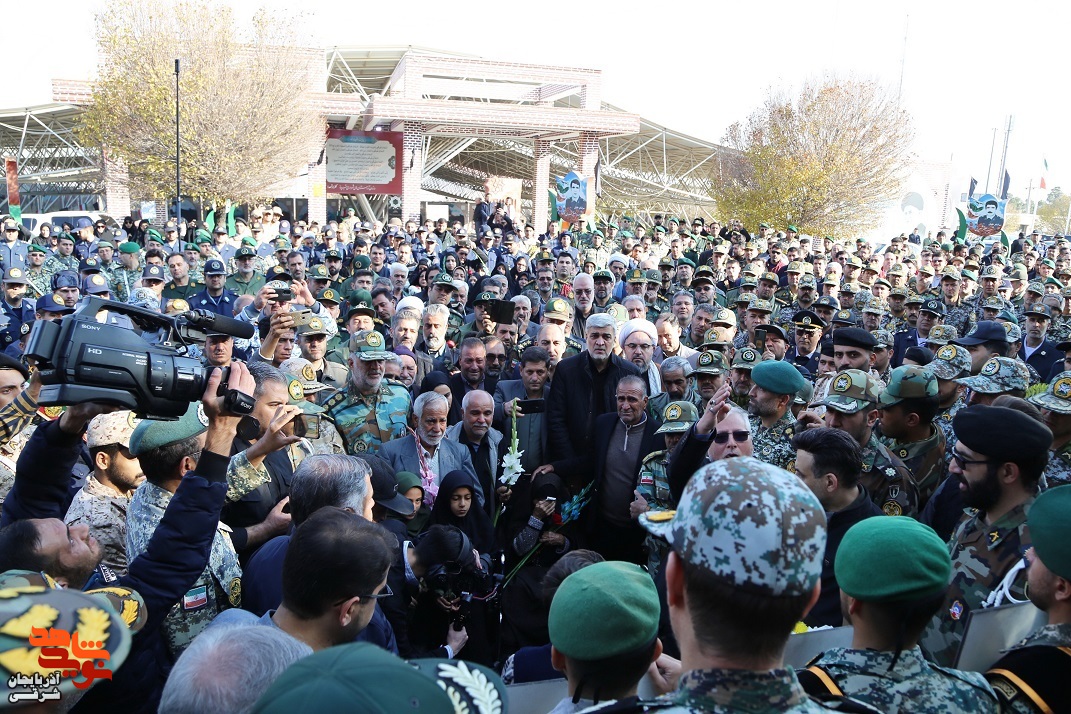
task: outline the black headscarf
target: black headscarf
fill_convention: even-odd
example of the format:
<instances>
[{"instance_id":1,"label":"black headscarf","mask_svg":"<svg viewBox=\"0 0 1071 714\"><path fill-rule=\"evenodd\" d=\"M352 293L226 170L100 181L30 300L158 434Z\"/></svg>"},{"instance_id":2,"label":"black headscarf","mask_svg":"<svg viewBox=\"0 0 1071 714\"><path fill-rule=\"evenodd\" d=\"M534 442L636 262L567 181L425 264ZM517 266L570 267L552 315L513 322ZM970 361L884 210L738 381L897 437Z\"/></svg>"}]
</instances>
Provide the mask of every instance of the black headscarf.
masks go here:
<instances>
[{"instance_id":1,"label":"black headscarf","mask_svg":"<svg viewBox=\"0 0 1071 714\"><path fill-rule=\"evenodd\" d=\"M494 546L493 526L490 517L477 502L477 486L472 476L463 470L454 470L442 477L432 510L429 525L439 524L456 526L464 532L478 551L482 553L493 551ZM470 489L473 497L470 509L462 519L455 516L450 507L450 500L453 493L462 487Z\"/></svg>"}]
</instances>

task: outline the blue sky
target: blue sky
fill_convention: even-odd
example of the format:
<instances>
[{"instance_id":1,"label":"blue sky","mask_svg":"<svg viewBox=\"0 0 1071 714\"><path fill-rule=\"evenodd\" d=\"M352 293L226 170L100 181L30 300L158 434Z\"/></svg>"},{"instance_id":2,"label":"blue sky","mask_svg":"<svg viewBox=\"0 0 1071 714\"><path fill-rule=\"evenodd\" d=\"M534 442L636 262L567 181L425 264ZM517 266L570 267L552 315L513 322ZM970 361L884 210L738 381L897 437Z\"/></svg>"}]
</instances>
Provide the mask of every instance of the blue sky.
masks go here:
<instances>
[{"instance_id":1,"label":"blue sky","mask_svg":"<svg viewBox=\"0 0 1071 714\"><path fill-rule=\"evenodd\" d=\"M790 89L809 79L831 73L877 78L895 88L902 82L902 98L916 125L915 151L926 161L953 161L965 179L972 174L984 184L994 127L1002 127L1007 114L1016 116L1008 151L1013 193L1024 197L1030 178L1037 186L1043 157L1049 161L1048 185L1071 189L1071 144L1066 131L1071 96L1062 31L1071 24L1071 4L1027 1L1014 3L895 0L878 4L840 1L737 3L666 0L655 3L589 1L561 5L561 11L534 14L530 3L493 3L464 5L428 0L406 0L394 3L349 3L303 0L305 42L312 45L419 45L504 60L590 67L604 70L604 100L685 133L718 142L731 122L743 119L763 101L768 88ZM4 11L8 27L18 27L17 70L10 69L1 106L7 108L50 101L50 78L90 78L94 69L93 14L103 4L51 0L41 3L18 3ZM236 0L230 3L246 16L265 2ZM278 4L280 18L287 17L293 4ZM283 21L279 32L293 32L293 24Z\"/></svg>"}]
</instances>

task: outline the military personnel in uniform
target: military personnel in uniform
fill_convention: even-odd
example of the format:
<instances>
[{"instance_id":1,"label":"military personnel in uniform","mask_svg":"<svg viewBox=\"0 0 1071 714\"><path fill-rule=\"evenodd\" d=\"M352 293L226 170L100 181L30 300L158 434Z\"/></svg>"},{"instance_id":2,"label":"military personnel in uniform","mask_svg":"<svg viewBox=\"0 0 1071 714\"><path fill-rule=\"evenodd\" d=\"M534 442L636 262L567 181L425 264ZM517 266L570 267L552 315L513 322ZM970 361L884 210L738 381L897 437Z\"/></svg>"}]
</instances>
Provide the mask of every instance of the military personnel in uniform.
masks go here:
<instances>
[{"instance_id":1,"label":"military personnel in uniform","mask_svg":"<svg viewBox=\"0 0 1071 714\"><path fill-rule=\"evenodd\" d=\"M136 243L128 241L120 244L119 248L121 267L113 271L112 293L117 301L128 302L137 282L141 279L143 271L140 256L140 248Z\"/></svg>"},{"instance_id":2,"label":"military personnel in uniform","mask_svg":"<svg viewBox=\"0 0 1071 714\"><path fill-rule=\"evenodd\" d=\"M953 266L948 266L942 270L940 283L945 311L942 324L953 326L959 334L966 334L976 322L975 312L972 308L962 297L960 293L961 280L962 276L959 270Z\"/></svg>"},{"instance_id":3,"label":"military personnel in uniform","mask_svg":"<svg viewBox=\"0 0 1071 714\"><path fill-rule=\"evenodd\" d=\"M147 552L150 540L182 479L181 475L195 464L205 441L203 436L208 429L209 419L201 402L194 402L178 421L145 420L135 428L130 438L130 454L150 462L159 459L163 448L178 444L189 444L189 451L173 466L174 474L161 475L159 464L147 475L149 479L135 493L128 508L126 549L128 562ZM241 606L241 568L226 525L220 522L214 535L207 567L168 615L164 625L167 642L173 658L179 656L221 610ZM228 484L228 499L234 501L249 493L266 481L266 476L257 475L254 481Z\"/></svg>"},{"instance_id":4,"label":"military personnel in uniform","mask_svg":"<svg viewBox=\"0 0 1071 714\"><path fill-rule=\"evenodd\" d=\"M937 377L927 368L911 365L904 365L892 371L888 384L879 396L878 406L881 411L880 422L883 442L910 470L919 493L920 505L925 503L946 475L945 442L944 431L932 423L939 404Z\"/></svg>"},{"instance_id":5,"label":"military personnel in uniform","mask_svg":"<svg viewBox=\"0 0 1071 714\"><path fill-rule=\"evenodd\" d=\"M952 457L952 450L956 441L955 434L952 428L953 419L960 409L966 406L963 396L965 388L956 381L961 378L969 376L971 363L970 353L961 345L945 344L936 350L934 359L927 367L936 378L938 383L938 409L933 422L943 431L945 439L945 458L946 464Z\"/></svg>"},{"instance_id":6,"label":"military personnel in uniform","mask_svg":"<svg viewBox=\"0 0 1071 714\"><path fill-rule=\"evenodd\" d=\"M1029 562L1027 577L1030 586L1026 594L1034 604L1047 615L1047 624L1011 648L987 671L986 676L1000 699L1002 711L1023 714L1062 711L1066 709L1068 678L1071 674L1071 601L1067 596L1071 574L1071 529L1067 515L1071 510L1071 488L1050 489L1040 495L1030 509L1027 520L1033 547L1025 554Z\"/></svg>"},{"instance_id":7,"label":"military personnel in uniform","mask_svg":"<svg viewBox=\"0 0 1071 714\"><path fill-rule=\"evenodd\" d=\"M35 300L51 293L50 282L50 276L43 267L47 253L45 248L34 243L28 248L27 267L25 274L27 281L27 297Z\"/></svg>"},{"instance_id":8,"label":"military personnel in uniform","mask_svg":"<svg viewBox=\"0 0 1071 714\"><path fill-rule=\"evenodd\" d=\"M668 467L669 457L683 436L700 417L695 405L687 401L675 401L669 403L660 414L662 422L655 435L664 435L666 448L647 455L641 462L636 491L636 499L632 507L632 514L635 519L642 513L660 510L671 510L673 506L668 479ZM665 543L648 535L645 541L648 557L648 569L652 574L657 572L664 558L666 549Z\"/></svg>"},{"instance_id":9,"label":"military personnel in uniform","mask_svg":"<svg viewBox=\"0 0 1071 714\"><path fill-rule=\"evenodd\" d=\"M927 628L920 643L931 660L943 666L949 666L957 653L970 613L986 604L999 605L1009 599L1022 600L1025 575L1021 570L1024 552L1032 545L1026 516L1034 500L1052 441L1052 433L1047 427L1026 414L1006 407L971 406L957 413L953 427L958 439L949 471L963 483L962 501L970 510L955 530L949 544L953 565L952 580L944 604ZM1020 572L1009 576L1013 568Z\"/></svg>"},{"instance_id":10,"label":"military personnel in uniform","mask_svg":"<svg viewBox=\"0 0 1071 714\"><path fill-rule=\"evenodd\" d=\"M647 308L648 319L651 320L651 315L657 316L670 310L670 302L665 293L659 289L661 282L661 275L659 271L655 269L646 271L647 285L647 290L645 294L645 304Z\"/></svg>"},{"instance_id":11,"label":"military personnel in uniform","mask_svg":"<svg viewBox=\"0 0 1071 714\"><path fill-rule=\"evenodd\" d=\"M906 466L880 441L874 428L879 415L877 406L882 386L873 375L857 369L847 369L837 373L830 382L827 395L821 404L825 407L824 422L826 426L840 429L850 434L861 447L863 459L861 481L876 505L888 516L915 515L919 507L918 491ZM808 417L807 424L818 424L817 417Z\"/></svg>"},{"instance_id":12,"label":"military personnel in uniform","mask_svg":"<svg viewBox=\"0 0 1071 714\"><path fill-rule=\"evenodd\" d=\"M790 408L797 392L805 388L807 380L788 362L768 360L756 364L751 371L751 388L747 407L750 418L755 456L786 470L793 471L795 462L795 451L791 443L796 427L796 420Z\"/></svg>"},{"instance_id":13,"label":"military personnel in uniform","mask_svg":"<svg viewBox=\"0 0 1071 714\"><path fill-rule=\"evenodd\" d=\"M130 411L125 410L97 416L90 422L86 438L93 464L93 472L88 476L85 484L75 495L64 519L66 526L85 524L101 547L102 563L120 576L127 572L126 540L128 507L136 489L144 480L144 475L136 458L129 456L129 441L134 429L140 422Z\"/></svg>"},{"instance_id":14,"label":"military personnel in uniform","mask_svg":"<svg viewBox=\"0 0 1071 714\"><path fill-rule=\"evenodd\" d=\"M737 457L705 465L689 480L675 512L657 511L641 515L641 524L669 544L666 573L670 620L679 641L693 643L675 691L652 701L621 700L603 710L625 712L658 711L679 714L694 712L824 712L825 705L807 696L792 669L783 667L783 651L792 627L786 623L802 618L817 590L826 540L825 514L818 500L795 475L751 457ZM756 614L775 601L790 608L777 620Z\"/></svg>"},{"instance_id":15,"label":"military personnel in uniform","mask_svg":"<svg viewBox=\"0 0 1071 714\"><path fill-rule=\"evenodd\" d=\"M43 269L50 277L55 274L62 271L72 271L77 272L79 264L79 258L73 253L74 249L74 239L68 234L61 234L57 239L57 243L56 252L52 255L44 262Z\"/></svg>"},{"instance_id":16,"label":"military personnel in uniform","mask_svg":"<svg viewBox=\"0 0 1071 714\"><path fill-rule=\"evenodd\" d=\"M361 330L351 336L349 345L350 359L350 379L347 389L338 392L323 403L326 418L334 424L342 437L348 453L352 455L375 452L382 443L405 436L411 400L408 392L403 386L383 383L384 363L393 354L386 351L383 336L373 330Z\"/></svg>"},{"instance_id":17,"label":"military personnel in uniform","mask_svg":"<svg viewBox=\"0 0 1071 714\"><path fill-rule=\"evenodd\" d=\"M1056 376L1048 386L1044 393L1031 396L1027 400L1040 409L1045 422L1053 433L1053 442L1049 460L1044 473L1044 486L1048 488L1071 484L1071 371L1065 371Z\"/></svg>"},{"instance_id":18,"label":"military personnel in uniform","mask_svg":"<svg viewBox=\"0 0 1071 714\"><path fill-rule=\"evenodd\" d=\"M924 714L945 714L949 712L999 712L996 696L981 674L950 669L927 662L917 642L925 625L916 618L904 629L905 612L934 613L940 605L951 575L951 563L945 544L931 528L907 518L869 518L850 527L836 552L835 572L846 617L854 626L852 647L831 649L816 657L798 677L810 694L844 694L887 712L909 711Z\"/></svg>"}]
</instances>

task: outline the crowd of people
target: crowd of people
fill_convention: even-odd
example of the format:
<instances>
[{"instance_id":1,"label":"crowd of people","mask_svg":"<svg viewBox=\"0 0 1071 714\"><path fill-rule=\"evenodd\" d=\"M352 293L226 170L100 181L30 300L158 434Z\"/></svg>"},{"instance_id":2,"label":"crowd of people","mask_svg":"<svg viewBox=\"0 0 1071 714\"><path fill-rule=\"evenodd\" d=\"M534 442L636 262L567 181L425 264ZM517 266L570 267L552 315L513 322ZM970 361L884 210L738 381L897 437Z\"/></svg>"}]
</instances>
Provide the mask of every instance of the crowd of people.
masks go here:
<instances>
[{"instance_id":1,"label":"crowd of people","mask_svg":"<svg viewBox=\"0 0 1071 714\"><path fill-rule=\"evenodd\" d=\"M1071 671L1071 240L1022 234L1009 245L950 234L898 236L882 246L760 225L655 215L538 231L516 210L483 197L470 221L360 221L353 210L321 227L265 207L227 224L78 221L30 233L12 218L3 221L0 348L0 657L12 704L52 711L266 712L337 711L529 712L506 694L510 684L563 679L558 714L599 706L611 711L1066 712L1061 675ZM178 349L205 365L205 393L174 420L151 419L100 401L59 407L40 403L50 370L25 352L36 322L81 316L91 297L112 301L90 319L131 330L155 349ZM955 669L973 612L1029 599L1048 621L982 673ZM203 344L182 345L145 312L179 317L201 310L252 325L252 338L206 327ZM826 650L802 669L783 662L790 633L851 624L851 647ZM658 698L636 695L644 677Z\"/></svg>"}]
</instances>

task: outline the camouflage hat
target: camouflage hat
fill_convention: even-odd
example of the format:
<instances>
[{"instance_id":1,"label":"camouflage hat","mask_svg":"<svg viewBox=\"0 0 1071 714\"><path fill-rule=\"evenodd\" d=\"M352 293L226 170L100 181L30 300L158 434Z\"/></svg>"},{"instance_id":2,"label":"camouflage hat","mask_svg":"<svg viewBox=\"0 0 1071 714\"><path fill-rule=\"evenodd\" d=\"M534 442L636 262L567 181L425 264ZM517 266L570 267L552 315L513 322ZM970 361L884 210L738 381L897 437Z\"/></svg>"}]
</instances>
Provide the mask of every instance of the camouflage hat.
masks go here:
<instances>
[{"instance_id":1,"label":"camouflage hat","mask_svg":"<svg viewBox=\"0 0 1071 714\"><path fill-rule=\"evenodd\" d=\"M536 263L543 262L554 262L555 258L553 254L549 251L543 250L536 255L534 259Z\"/></svg>"},{"instance_id":2,"label":"camouflage hat","mask_svg":"<svg viewBox=\"0 0 1071 714\"><path fill-rule=\"evenodd\" d=\"M812 274L808 273L801 276L797 288L802 289L806 288L813 289L817 289L817 282L815 276Z\"/></svg>"},{"instance_id":3,"label":"camouflage hat","mask_svg":"<svg viewBox=\"0 0 1071 714\"><path fill-rule=\"evenodd\" d=\"M695 405L688 401L676 401L668 403L662 414L663 424L657 429L656 434L675 433L683 433L688 431L691 425L698 421L699 417L698 411Z\"/></svg>"},{"instance_id":4,"label":"camouflage hat","mask_svg":"<svg viewBox=\"0 0 1071 714\"><path fill-rule=\"evenodd\" d=\"M209 420L200 401L190 404L185 414L178 419L169 421L150 419L144 419L134 429L129 440L129 450L132 456L139 456L156 449L186 440L207 431L209 424Z\"/></svg>"},{"instance_id":5,"label":"camouflage hat","mask_svg":"<svg viewBox=\"0 0 1071 714\"><path fill-rule=\"evenodd\" d=\"M0 585L0 668L6 672L10 690L7 701L40 701L39 694L51 694L62 701L103 679L111 679L111 674L121 666L129 654L131 643L131 629L113 606L113 602L126 602L133 591L116 587L123 595L114 600L98 592L92 593L57 587L51 578L26 571L8 571ZM42 651L45 647L63 650L46 655ZM138 595L134 603L141 603L144 612L143 602ZM46 632L35 636L35 628ZM97 673L92 677L85 675L91 670ZM77 644L70 641L77 632ZM35 674L44 679L35 683Z\"/></svg>"},{"instance_id":6,"label":"camouflage hat","mask_svg":"<svg viewBox=\"0 0 1071 714\"><path fill-rule=\"evenodd\" d=\"M775 310L773 302L774 301L757 298L750 302L747 309L751 311L771 313Z\"/></svg>"},{"instance_id":7,"label":"camouflage hat","mask_svg":"<svg viewBox=\"0 0 1071 714\"><path fill-rule=\"evenodd\" d=\"M158 312L161 307L161 299L154 291L146 287L141 287L133 290L128 301L131 306L144 308L153 310Z\"/></svg>"},{"instance_id":8,"label":"camouflage hat","mask_svg":"<svg viewBox=\"0 0 1071 714\"><path fill-rule=\"evenodd\" d=\"M979 374L972 376L956 379L957 383L965 385L973 391L985 394L999 394L1015 390L1025 392L1030 382L1030 374L1026 364L1014 358L998 357L991 357L983 366Z\"/></svg>"},{"instance_id":9,"label":"camouflage hat","mask_svg":"<svg viewBox=\"0 0 1071 714\"><path fill-rule=\"evenodd\" d=\"M817 499L798 477L789 472L751 457L739 457L708 464L697 471L687 484L676 511L644 513L640 523L650 532L665 539L677 555L691 566L702 569L727 584L778 596L797 596L811 593L820 577L826 541L825 513Z\"/></svg>"},{"instance_id":10,"label":"camouflage hat","mask_svg":"<svg viewBox=\"0 0 1071 714\"><path fill-rule=\"evenodd\" d=\"M983 298L979 305L984 309L1003 310L1005 304L1003 299L999 295L994 295Z\"/></svg>"},{"instance_id":11,"label":"camouflage hat","mask_svg":"<svg viewBox=\"0 0 1071 714\"><path fill-rule=\"evenodd\" d=\"M628 271L625 277L626 282L635 284L638 283L647 283L647 278L646 271L639 268Z\"/></svg>"},{"instance_id":12,"label":"camouflage hat","mask_svg":"<svg viewBox=\"0 0 1071 714\"><path fill-rule=\"evenodd\" d=\"M883 306L876 302L872 302L863 307L863 313L870 314L883 315L885 311Z\"/></svg>"},{"instance_id":13,"label":"camouflage hat","mask_svg":"<svg viewBox=\"0 0 1071 714\"><path fill-rule=\"evenodd\" d=\"M893 336L888 330L878 329L871 332L877 342L876 348L883 348L887 349L892 347L894 342Z\"/></svg>"},{"instance_id":14,"label":"camouflage hat","mask_svg":"<svg viewBox=\"0 0 1071 714\"><path fill-rule=\"evenodd\" d=\"M311 362L305 358L299 357L291 357L280 364L279 369L285 373L299 380L305 393L316 393L330 388L330 386L318 381L316 371Z\"/></svg>"},{"instance_id":15,"label":"camouflage hat","mask_svg":"<svg viewBox=\"0 0 1071 714\"><path fill-rule=\"evenodd\" d=\"M724 242L720 242L714 246L713 251L714 253L723 254L727 254L729 251L729 246Z\"/></svg>"},{"instance_id":16,"label":"camouflage hat","mask_svg":"<svg viewBox=\"0 0 1071 714\"><path fill-rule=\"evenodd\" d=\"M962 278L960 270L953 266L946 266L941 272L941 280L950 279L958 281Z\"/></svg>"},{"instance_id":17,"label":"camouflage hat","mask_svg":"<svg viewBox=\"0 0 1071 714\"><path fill-rule=\"evenodd\" d=\"M913 365L902 365L892 371L888 384L879 396L878 407L882 409L892 407L906 399L915 399L938 396L938 382L932 372L924 367Z\"/></svg>"},{"instance_id":18,"label":"camouflage hat","mask_svg":"<svg viewBox=\"0 0 1071 714\"><path fill-rule=\"evenodd\" d=\"M728 362L724 353L716 350L708 350L702 352L698 355L693 375L707 375L716 376L724 374L729 368Z\"/></svg>"},{"instance_id":19,"label":"camouflage hat","mask_svg":"<svg viewBox=\"0 0 1071 714\"><path fill-rule=\"evenodd\" d=\"M549 300L544 310L544 317L568 321L574 317L574 311L572 305L565 299L560 297L556 297Z\"/></svg>"},{"instance_id":20,"label":"camouflage hat","mask_svg":"<svg viewBox=\"0 0 1071 714\"><path fill-rule=\"evenodd\" d=\"M88 448L92 449L113 444L118 444L124 447L129 447L131 434L141 421L131 411L123 410L95 416L89 424L86 439Z\"/></svg>"},{"instance_id":21,"label":"camouflage hat","mask_svg":"<svg viewBox=\"0 0 1071 714\"><path fill-rule=\"evenodd\" d=\"M351 336L349 343L349 352L361 361L375 361L391 359L394 354L385 350L384 337L374 330L362 330Z\"/></svg>"},{"instance_id":22,"label":"camouflage hat","mask_svg":"<svg viewBox=\"0 0 1071 714\"><path fill-rule=\"evenodd\" d=\"M759 280L774 283L775 285L779 283L779 277L776 273L769 271L763 273L759 276Z\"/></svg>"},{"instance_id":23,"label":"camouflage hat","mask_svg":"<svg viewBox=\"0 0 1071 714\"><path fill-rule=\"evenodd\" d=\"M1045 295L1045 290L1042 281L1030 281L1026 289L1026 292L1035 294L1040 295Z\"/></svg>"},{"instance_id":24,"label":"camouflage hat","mask_svg":"<svg viewBox=\"0 0 1071 714\"><path fill-rule=\"evenodd\" d=\"M749 306L751 302L760 299L753 293L748 293L740 292L737 296L733 301L734 305L748 304Z\"/></svg>"},{"instance_id":25,"label":"camouflage hat","mask_svg":"<svg viewBox=\"0 0 1071 714\"><path fill-rule=\"evenodd\" d=\"M991 278L996 279L1001 279L1003 272L1000 267L990 264L981 269L980 277L983 279Z\"/></svg>"},{"instance_id":26,"label":"camouflage hat","mask_svg":"<svg viewBox=\"0 0 1071 714\"><path fill-rule=\"evenodd\" d=\"M838 311L840 307L839 300L834 296L828 295L818 297L814 304L815 307L828 307Z\"/></svg>"},{"instance_id":27,"label":"camouflage hat","mask_svg":"<svg viewBox=\"0 0 1071 714\"><path fill-rule=\"evenodd\" d=\"M754 366L762 362L762 355L755 349L748 347L736 351L731 364L731 369L753 370Z\"/></svg>"},{"instance_id":28,"label":"camouflage hat","mask_svg":"<svg viewBox=\"0 0 1071 714\"><path fill-rule=\"evenodd\" d=\"M330 278L327 268L324 264L318 264L310 268L308 272L309 278L313 280L329 280Z\"/></svg>"},{"instance_id":29,"label":"camouflage hat","mask_svg":"<svg viewBox=\"0 0 1071 714\"><path fill-rule=\"evenodd\" d=\"M860 370L850 369L837 373L830 384L828 393L821 405L846 414L854 414L860 411L875 408L877 404L881 387L875 378L868 373Z\"/></svg>"},{"instance_id":30,"label":"camouflage hat","mask_svg":"<svg viewBox=\"0 0 1071 714\"><path fill-rule=\"evenodd\" d=\"M950 325L937 325L931 328L929 336L927 338L927 344L945 345L959 337L957 329Z\"/></svg>"},{"instance_id":31,"label":"camouflage hat","mask_svg":"<svg viewBox=\"0 0 1071 714\"><path fill-rule=\"evenodd\" d=\"M758 283L757 279L754 276L746 275L740 279L739 285L741 288L746 287L757 287Z\"/></svg>"},{"instance_id":32,"label":"camouflage hat","mask_svg":"<svg viewBox=\"0 0 1071 714\"><path fill-rule=\"evenodd\" d=\"M927 367L938 380L953 380L969 374L971 366L971 357L969 352L962 346L951 344L945 344L936 351L933 359ZM927 340L928 345L932 340L932 336Z\"/></svg>"},{"instance_id":33,"label":"camouflage hat","mask_svg":"<svg viewBox=\"0 0 1071 714\"><path fill-rule=\"evenodd\" d=\"M699 344L700 351L719 345L729 345L728 341L723 339L724 332L727 328L723 326L716 326L710 328L704 332L700 346Z\"/></svg>"},{"instance_id":34,"label":"camouflage hat","mask_svg":"<svg viewBox=\"0 0 1071 714\"><path fill-rule=\"evenodd\" d=\"M304 324L297 326L296 333L298 336L309 335L326 335L328 331L324 320L317 316L312 316Z\"/></svg>"},{"instance_id":35,"label":"camouflage hat","mask_svg":"<svg viewBox=\"0 0 1071 714\"><path fill-rule=\"evenodd\" d=\"M658 263L658 268L674 268L675 266L671 258L667 255L662 258Z\"/></svg>"},{"instance_id":36,"label":"camouflage hat","mask_svg":"<svg viewBox=\"0 0 1071 714\"><path fill-rule=\"evenodd\" d=\"M304 414L318 414L323 413L324 409L307 400L303 382L301 378L286 373L288 384L288 404L294 406L298 406Z\"/></svg>"},{"instance_id":37,"label":"camouflage hat","mask_svg":"<svg viewBox=\"0 0 1071 714\"><path fill-rule=\"evenodd\" d=\"M1014 343L1019 342L1022 338L1022 330L1016 323L1009 322L1002 323L1007 335L1007 341L1010 343Z\"/></svg>"},{"instance_id":38,"label":"camouflage hat","mask_svg":"<svg viewBox=\"0 0 1071 714\"><path fill-rule=\"evenodd\" d=\"M722 326L733 327L737 326L737 316L733 311L719 306L715 306L715 310L711 320L711 324L717 326Z\"/></svg>"},{"instance_id":39,"label":"camouflage hat","mask_svg":"<svg viewBox=\"0 0 1071 714\"><path fill-rule=\"evenodd\" d=\"M800 273L804 272L803 263L799 261L793 261L788 264L785 270L789 273Z\"/></svg>"}]
</instances>

